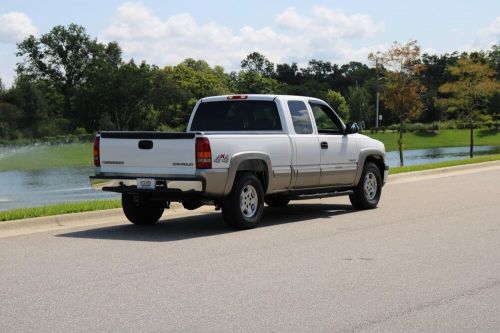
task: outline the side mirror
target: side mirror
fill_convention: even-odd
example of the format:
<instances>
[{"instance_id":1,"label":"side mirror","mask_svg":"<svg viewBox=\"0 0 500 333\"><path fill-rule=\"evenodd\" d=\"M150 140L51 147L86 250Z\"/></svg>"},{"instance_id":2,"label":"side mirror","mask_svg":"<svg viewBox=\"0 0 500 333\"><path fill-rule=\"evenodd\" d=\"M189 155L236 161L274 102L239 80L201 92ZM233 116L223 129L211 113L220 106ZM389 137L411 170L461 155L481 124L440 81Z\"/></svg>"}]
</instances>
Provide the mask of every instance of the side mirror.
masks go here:
<instances>
[{"instance_id":1,"label":"side mirror","mask_svg":"<svg viewBox=\"0 0 500 333\"><path fill-rule=\"evenodd\" d=\"M347 123L346 128L346 134L352 134L359 133L360 131L358 124L355 122L350 121L350 122Z\"/></svg>"}]
</instances>

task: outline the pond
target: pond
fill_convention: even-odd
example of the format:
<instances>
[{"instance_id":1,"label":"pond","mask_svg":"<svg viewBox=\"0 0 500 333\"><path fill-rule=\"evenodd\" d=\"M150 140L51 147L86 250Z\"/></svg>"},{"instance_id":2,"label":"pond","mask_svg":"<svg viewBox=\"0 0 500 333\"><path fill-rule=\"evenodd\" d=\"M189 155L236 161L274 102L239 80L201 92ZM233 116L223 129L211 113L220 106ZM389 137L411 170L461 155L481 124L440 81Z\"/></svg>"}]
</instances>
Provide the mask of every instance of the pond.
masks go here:
<instances>
[{"instance_id":1,"label":"pond","mask_svg":"<svg viewBox=\"0 0 500 333\"><path fill-rule=\"evenodd\" d=\"M119 194L93 191L89 185L88 176L93 175L94 167L79 167L77 168L63 168L29 171L10 171L0 172L0 211L22 207L30 207L64 202L114 198L119 199ZM469 147L456 147L452 148L440 148L416 150L404 151L405 165L411 165L467 158L469 153ZM500 153L500 146L479 146L475 148L475 155ZM399 155L397 151L387 153L387 163L392 167L399 166ZM4 151L3 154L11 154L11 151Z\"/></svg>"}]
</instances>

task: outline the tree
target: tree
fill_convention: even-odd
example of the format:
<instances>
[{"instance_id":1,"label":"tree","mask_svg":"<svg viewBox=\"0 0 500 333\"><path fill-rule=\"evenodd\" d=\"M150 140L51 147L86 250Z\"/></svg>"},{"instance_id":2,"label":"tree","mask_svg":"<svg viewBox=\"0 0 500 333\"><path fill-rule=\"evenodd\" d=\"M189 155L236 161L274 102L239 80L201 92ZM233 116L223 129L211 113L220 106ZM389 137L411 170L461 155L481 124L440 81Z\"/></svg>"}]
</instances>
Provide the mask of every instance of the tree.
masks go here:
<instances>
[{"instance_id":1,"label":"tree","mask_svg":"<svg viewBox=\"0 0 500 333\"><path fill-rule=\"evenodd\" d=\"M348 118L349 114L349 107L345 99L341 94L337 92L332 90L328 90L326 93L325 97L325 101L333 108L341 119L345 120Z\"/></svg>"},{"instance_id":2,"label":"tree","mask_svg":"<svg viewBox=\"0 0 500 333\"><path fill-rule=\"evenodd\" d=\"M349 108L350 115L349 119L358 123L368 122L372 113L372 107L370 104L370 95L368 91L365 87L349 87L348 90L347 101Z\"/></svg>"},{"instance_id":3,"label":"tree","mask_svg":"<svg viewBox=\"0 0 500 333\"><path fill-rule=\"evenodd\" d=\"M398 144L400 159L400 165L404 166L403 151L403 141L404 123L418 118L422 111L422 95L425 89L418 79L418 75L423 67L419 64L420 50L416 40L412 40L404 44L394 42L390 49L385 52L370 53L368 59L375 64L376 68L385 68L384 75L387 80L382 96L382 100L386 108L396 116L400 123Z\"/></svg>"},{"instance_id":4,"label":"tree","mask_svg":"<svg viewBox=\"0 0 500 333\"><path fill-rule=\"evenodd\" d=\"M486 111L487 100L499 91L500 85L495 79L496 73L489 65L474 61L469 57L464 56L458 60L457 65L449 66L448 70L455 80L444 84L439 87L439 92L448 96L447 98L441 98L436 100L438 105L445 108L447 112L453 113L457 113L468 121L470 130L470 158L473 158L473 148L474 142L473 138L474 132L474 122L480 113Z\"/></svg>"},{"instance_id":5,"label":"tree","mask_svg":"<svg viewBox=\"0 0 500 333\"><path fill-rule=\"evenodd\" d=\"M84 27L75 24L71 24L67 27L59 25L53 28L49 33L45 34L38 38L31 35L21 42L17 44L18 52L15 54L23 59L17 65L17 70L18 74L37 79L44 79L49 81L64 97L64 116L69 119L72 115L72 99L75 94L76 87L82 83L86 78L90 67L94 64L94 59L100 56L99 52L103 49L96 40L92 40L86 33Z\"/></svg>"},{"instance_id":6,"label":"tree","mask_svg":"<svg viewBox=\"0 0 500 333\"><path fill-rule=\"evenodd\" d=\"M116 74L114 84L114 89L110 93L113 97L113 120L118 130L130 130L131 120L135 118L139 119L148 106L148 97L150 89L150 66L143 62L138 66L133 60L119 67Z\"/></svg>"},{"instance_id":7,"label":"tree","mask_svg":"<svg viewBox=\"0 0 500 333\"><path fill-rule=\"evenodd\" d=\"M272 78L260 75L259 73L252 71L241 71L237 74L233 75L233 92L237 93L250 94L265 94L278 93L281 91L282 87L279 82Z\"/></svg>"},{"instance_id":8,"label":"tree","mask_svg":"<svg viewBox=\"0 0 500 333\"><path fill-rule=\"evenodd\" d=\"M441 108L436 107L434 100L439 97L441 97L438 90L439 86L452 79L451 75L447 72L447 67L451 65L455 65L459 57L458 53L456 52L450 54L436 55L422 54L422 61L423 67L419 74L419 79L426 89L422 100L424 104L424 110L421 117L422 121L427 122L435 121L443 119L443 113Z\"/></svg>"},{"instance_id":9,"label":"tree","mask_svg":"<svg viewBox=\"0 0 500 333\"><path fill-rule=\"evenodd\" d=\"M243 60L241 62L241 67L243 71L254 72L262 76L272 78L270 77L275 77L274 64L270 61L263 55L257 52L252 52Z\"/></svg>"},{"instance_id":10,"label":"tree","mask_svg":"<svg viewBox=\"0 0 500 333\"><path fill-rule=\"evenodd\" d=\"M167 74L171 78L184 90L190 93L191 104L194 104L199 99L206 96L225 94L229 92L227 85L227 78L222 75L223 71L223 68L219 66L215 69L211 68L205 60L196 60L189 58L175 66L168 66L163 69Z\"/></svg>"}]
</instances>

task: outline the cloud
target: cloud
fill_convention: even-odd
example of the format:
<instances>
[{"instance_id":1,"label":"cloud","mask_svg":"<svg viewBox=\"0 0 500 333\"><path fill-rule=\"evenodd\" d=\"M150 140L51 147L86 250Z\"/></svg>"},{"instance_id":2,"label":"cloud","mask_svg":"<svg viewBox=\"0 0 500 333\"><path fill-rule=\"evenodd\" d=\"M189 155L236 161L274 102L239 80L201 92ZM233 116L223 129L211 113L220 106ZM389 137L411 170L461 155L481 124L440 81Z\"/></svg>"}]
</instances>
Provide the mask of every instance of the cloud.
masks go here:
<instances>
[{"instance_id":1,"label":"cloud","mask_svg":"<svg viewBox=\"0 0 500 333\"><path fill-rule=\"evenodd\" d=\"M101 33L100 39L106 41L117 41L123 49L125 56L147 61L162 66L169 64L176 64L188 57L207 60L212 65L219 64L230 70L238 70L241 60L252 51L260 52L274 62L293 62L304 63L315 57L330 61L341 62L352 60L354 54L356 59L365 60L368 52L379 47L377 46L355 49L351 45L350 41L374 36L383 29L383 24L374 22L369 16L361 14L346 15L342 12L323 6L313 6L307 14L300 14L292 6L277 15L272 26L259 27L243 26L236 30L214 22L200 24L188 13L180 13L163 19L159 17L148 7L141 3L127 2L118 7L113 23Z\"/></svg>"},{"instance_id":2,"label":"cloud","mask_svg":"<svg viewBox=\"0 0 500 333\"><path fill-rule=\"evenodd\" d=\"M487 48L491 48L494 45L500 43L500 16L499 16L485 28L480 30L478 33L478 36L476 40L476 46Z\"/></svg>"},{"instance_id":3,"label":"cloud","mask_svg":"<svg viewBox=\"0 0 500 333\"><path fill-rule=\"evenodd\" d=\"M28 16L23 13L19 12L11 12L0 15L0 43L14 43L20 41L24 38L29 35L36 35L37 31L31 20Z\"/></svg>"}]
</instances>

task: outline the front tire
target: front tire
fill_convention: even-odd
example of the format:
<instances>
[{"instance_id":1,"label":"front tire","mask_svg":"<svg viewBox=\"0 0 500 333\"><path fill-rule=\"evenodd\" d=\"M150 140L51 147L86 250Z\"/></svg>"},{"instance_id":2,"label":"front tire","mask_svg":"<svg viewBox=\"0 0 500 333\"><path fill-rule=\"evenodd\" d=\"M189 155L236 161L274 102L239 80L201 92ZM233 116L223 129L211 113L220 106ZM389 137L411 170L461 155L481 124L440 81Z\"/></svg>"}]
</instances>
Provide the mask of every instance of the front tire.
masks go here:
<instances>
[{"instance_id":1,"label":"front tire","mask_svg":"<svg viewBox=\"0 0 500 333\"><path fill-rule=\"evenodd\" d=\"M262 216L264 205L264 193L261 183L257 177L252 173L243 173L237 178L233 187L229 195L224 200L221 207L224 220L231 227L239 229L247 229L254 228L260 221Z\"/></svg>"},{"instance_id":2,"label":"front tire","mask_svg":"<svg viewBox=\"0 0 500 333\"><path fill-rule=\"evenodd\" d=\"M156 223L161 217L164 211L164 206L159 203L153 202L141 196L136 196L126 193L122 193L122 205L123 211L128 220L133 223L139 225L150 225Z\"/></svg>"},{"instance_id":3,"label":"front tire","mask_svg":"<svg viewBox=\"0 0 500 333\"><path fill-rule=\"evenodd\" d=\"M360 180L358 184L354 190L354 194L349 196L351 203L356 209L371 209L376 208L380 199L381 194L382 184L381 176L379 168L372 162L368 162L364 166Z\"/></svg>"}]
</instances>

